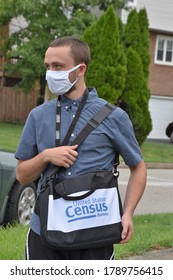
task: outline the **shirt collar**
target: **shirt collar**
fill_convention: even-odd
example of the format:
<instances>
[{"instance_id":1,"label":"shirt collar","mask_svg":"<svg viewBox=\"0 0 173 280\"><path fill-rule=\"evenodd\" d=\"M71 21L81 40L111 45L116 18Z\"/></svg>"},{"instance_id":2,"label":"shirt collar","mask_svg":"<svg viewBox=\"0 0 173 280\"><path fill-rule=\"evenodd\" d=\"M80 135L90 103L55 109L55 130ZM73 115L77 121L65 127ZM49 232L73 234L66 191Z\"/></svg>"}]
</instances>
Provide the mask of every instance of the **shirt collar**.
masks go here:
<instances>
[{"instance_id":1,"label":"shirt collar","mask_svg":"<svg viewBox=\"0 0 173 280\"><path fill-rule=\"evenodd\" d=\"M75 100L73 100L64 95L62 95L61 98L61 104L67 108L67 109L70 108L70 107L75 105L75 106L79 107L79 105L82 99L82 96L79 98ZM91 103L91 102L93 103L94 101L98 96L97 92L95 88L88 88L89 93L86 103L84 107L84 111Z\"/></svg>"}]
</instances>

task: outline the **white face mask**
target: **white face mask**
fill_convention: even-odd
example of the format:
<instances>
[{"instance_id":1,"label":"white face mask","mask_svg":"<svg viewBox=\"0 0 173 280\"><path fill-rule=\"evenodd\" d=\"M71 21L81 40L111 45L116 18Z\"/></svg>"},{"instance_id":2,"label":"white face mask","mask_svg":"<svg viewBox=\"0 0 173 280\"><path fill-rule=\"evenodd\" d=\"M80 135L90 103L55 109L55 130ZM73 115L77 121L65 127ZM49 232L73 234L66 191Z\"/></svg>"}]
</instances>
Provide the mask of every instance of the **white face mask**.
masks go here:
<instances>
[{"instance_id":1,"label":"white face mask","mask_svg":"<svg viewBox=\"0 0 173 280\"><path fill-rule=\"evenodd\" d=\"M70 73L75 70L81 66L81 64L80 64L67 71L57 71L47 70L46 73L46 78L49 89L53 94L61 95L67 93L74 85L77 82L78 78L72 83L70 82L69 77L69 73Z\"/></svg>"}]
</instances>

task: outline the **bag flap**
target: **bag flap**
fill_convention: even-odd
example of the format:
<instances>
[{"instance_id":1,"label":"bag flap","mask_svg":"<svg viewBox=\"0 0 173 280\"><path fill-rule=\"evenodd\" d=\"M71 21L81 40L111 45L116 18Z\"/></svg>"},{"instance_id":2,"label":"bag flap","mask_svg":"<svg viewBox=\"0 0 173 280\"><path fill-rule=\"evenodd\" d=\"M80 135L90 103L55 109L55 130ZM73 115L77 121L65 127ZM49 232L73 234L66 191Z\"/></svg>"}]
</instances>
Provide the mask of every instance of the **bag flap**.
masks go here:
<instances>
[{"instance_id":1,"label":"bag flap","mask_svg":"<svg viewBox=\"0 0 173 280\"><path fill-rule=\"evenodd\" d=\"M112 173L108 171L94 171L96 172L91 172L77 176L73 177L69 179L65 179L61 181L54 185L54 189L57 194L63 197L64 196L79 192L86 191L93 191L98 188L106 188L115 186L116 179Z\"/></svg>"}]
</instances>

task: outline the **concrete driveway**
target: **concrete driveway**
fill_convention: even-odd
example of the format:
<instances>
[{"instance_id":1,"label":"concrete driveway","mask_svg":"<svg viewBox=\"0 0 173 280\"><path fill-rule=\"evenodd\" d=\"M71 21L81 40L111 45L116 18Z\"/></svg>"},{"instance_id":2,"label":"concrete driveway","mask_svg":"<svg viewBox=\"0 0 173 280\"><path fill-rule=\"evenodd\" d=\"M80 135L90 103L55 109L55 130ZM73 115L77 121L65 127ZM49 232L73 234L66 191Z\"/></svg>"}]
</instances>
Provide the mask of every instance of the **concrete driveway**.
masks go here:
<instances>
[{"instance_id":1,"label":"concrete driveway","mask_svg":"<svg viewBox=\"0 0 173 280\"><path fill-rule=\"evenodd\" d=\"M173 169L148 169L147 172L147 183L145 191L135 211L135 214L143 214L169 212L173 212ZM120 173L119 182L119 188L122 199L123 201L125 194L125 192L129 175L129 169L127 168L119 168Z\"/></svg>"}]
</instances>

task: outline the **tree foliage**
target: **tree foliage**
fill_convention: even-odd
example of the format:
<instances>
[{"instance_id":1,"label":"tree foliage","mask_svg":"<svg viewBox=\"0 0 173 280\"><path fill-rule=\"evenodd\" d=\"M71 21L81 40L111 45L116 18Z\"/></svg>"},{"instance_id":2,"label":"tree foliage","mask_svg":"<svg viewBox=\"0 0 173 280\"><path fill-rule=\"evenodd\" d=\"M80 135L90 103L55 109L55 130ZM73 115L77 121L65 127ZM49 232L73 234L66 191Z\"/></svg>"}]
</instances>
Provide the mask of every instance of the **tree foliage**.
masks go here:
<instances>
[{"instance_id":1,"label":"tree foliage","mask_svg":"<svg viewBox=\"0 0 173 280\"><path fill-rule=\"evenodd\" d=\"M44 54L50 42L55 38L68 35L79 37L87 41L91 49L91 62L87 76L87 85L96 87L100 97L104 98L113 103L117 103L128 112L134 126L137 138L140 144L144 141L151 129L151 120L148 108L148 102L150 95L148 87L149 65L150 64L148 23L146 10L142 9L138 14L135 9L130 12L127 23L124 28L120 19L115 16L115 9L125 7L127 0L31 0L0 0L0 31L3 25L7 31L7 25L13 17L25 19L26 24L17 30L8 37L4 32L0 36L0 41L5 45L1 49L9 60L5 70L11 73L18 73L22 79L18 86L24 91L29 92L39 81L40 95L44 97L46 83L45 78L45 72L43 63L44 59ZM96 15L91 8L96 6L105 11L96 19Z\"/></svg>"},{"instance_id":2,"label":"tree foliage","mask_svg":"<svg viewBox=\"0 0 173 280\"><path fill-rule=\"evenodd\" d=\"M84 34L84 40L87 41L91 49L91 62L88 70L87 79L87 84L91 86L96 86L99 96L109 101L110 102L115 103L116 99L121 95L125 82L126 66L126 61L124 56L123 49L122 45L120 41L119 30L119 21L115 14L113 6L110 6L107 10Z\"/></svg>"},{"instance_id":3,"label":"tree foliage","mask_svg":"<svg viewBox=\"0 0 173 280\"><path fill-rule=\"evenodd\" d=\"M149 52L149 36L147 15L145 9L138 13L136 10L132 10L129 14L124 34L124 43L126 51L127 61L127 68L126 85L122 95L119 99L118 102L123 109L127 111L133 124L138 142L142 144L146 137L152 129L152 124L149 110L148 106L148 102L150 97L150 92L148 86L149 60L150 53Z\"/></svg>"},{"instance_id":4,"label":"tree foliage","mask_svg":"<svg viewBox=\"0 0 173 280\"><path fill-rule=\"evenodd\" d=\"M125 39L125 46L127 49L130 45L131 46L137 51L139 50L141 46L140 35L140 31L138 17L138 13L135 8L134 10L133 8L129 14L127 19L127 23L125 27L125 31L124 35Z\"/></svg>"},{"instance_id":5,"label":"tree foliage","mask_svg":"<svg viewBox=\"0 0 173 280\"><path fill-rule=\"evenodd\" d=\"M136 136L139 144L142 144L148 134L151 130L151 121L150 114L148 110L148 87L143 72L143 66L139 54L131 47L129 47L126 52L127 62L127 68L126 83L123 95L122 96L122 106L124 110L128 113L133 124Z\"/></svg>"},{"instance_id":6,"label":"tree foliage","mask_svg":"<svg viewBox=\"0 0 173 280\"><path fill-rule=\"evenodd\" d=\"M101 10L105 10L110 6L112 5L115 9L116 10L117 8L121 9L126 7L127 1L128 0L106 0L108 1L102 0L96 0L95 2L96 6L97 4Z\"/></svg>"},{"instance_id":7,"label":"tree foliage","mask_svg":"<svg viewBox=\"0 0 173 280\"><path fill-rule=\"evenodd\" d=\"M140 37L141 44L140 45L140 49L138 49L138 51L140 55L142 61L144 74L148 82L149 75L150 57L150 38L148 30L149 30L149 24L148 19L147 12L145 8L144 8L139 11L138 16L139 23Z\"/></svg>"},{"instance_id":8,"label":"tree foliage","mask_svg":"<svg viewBox=\"0 0 173 280\"><path fill-rule=\"evenodd\" d=\"M44 95L45 87L46 84L44 78L45 73L43 63L45 50L46 50L50 42L55 38L68 35L81 36L84 31L96 19L96 15L91 12L91 8L97 5L103 9L110 4L109 0L104 1L105 6L103 5L103 1L99 0L40 0L0 0L0 26L9 23L12 18L22 16L27 23L27 25L18 30L10 36L6 43L6 54L8 58L17 58L16 62L7 64L6 69L9 73L17 73L22 79L18 85L23 91L28 92L32 89L36 81L39 81L41 90L39 94ZM118 6L122 6L125 1L121 0L113 1Z\"/></svg>"}]
</instances>

